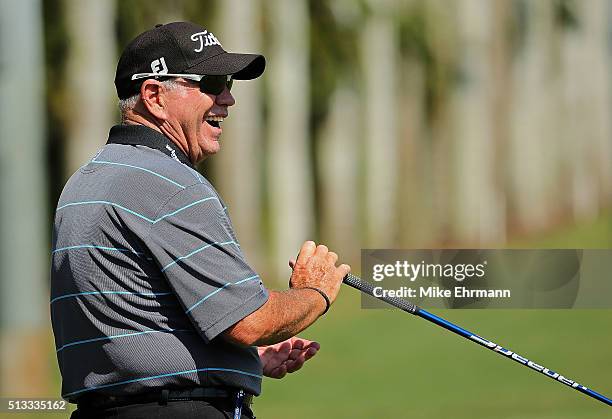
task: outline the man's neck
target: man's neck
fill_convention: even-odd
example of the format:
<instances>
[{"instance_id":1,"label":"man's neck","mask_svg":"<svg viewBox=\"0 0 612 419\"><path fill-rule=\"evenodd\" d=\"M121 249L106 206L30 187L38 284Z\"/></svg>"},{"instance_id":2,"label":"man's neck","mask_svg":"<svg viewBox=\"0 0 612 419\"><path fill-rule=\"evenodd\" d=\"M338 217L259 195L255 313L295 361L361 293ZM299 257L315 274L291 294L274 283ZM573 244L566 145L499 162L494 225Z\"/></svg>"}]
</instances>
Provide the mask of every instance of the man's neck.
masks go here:
<instances>
[{"instance_id":1,"label":"man's neck","mask_svg":"<svg viewBox=\"0 0 612 419\"><path fill-rule=\"evenodd\" d=\"M144 115L134 110L130 110L123 116L122 124L127 125L142 125L152 129L161 133L173 143L190 159L193 164L195 164L195 157L190 154L188 145L186 139L177 133L170 129L164 124L154 119L148 118Z\"/></svg>"}]
</instances>

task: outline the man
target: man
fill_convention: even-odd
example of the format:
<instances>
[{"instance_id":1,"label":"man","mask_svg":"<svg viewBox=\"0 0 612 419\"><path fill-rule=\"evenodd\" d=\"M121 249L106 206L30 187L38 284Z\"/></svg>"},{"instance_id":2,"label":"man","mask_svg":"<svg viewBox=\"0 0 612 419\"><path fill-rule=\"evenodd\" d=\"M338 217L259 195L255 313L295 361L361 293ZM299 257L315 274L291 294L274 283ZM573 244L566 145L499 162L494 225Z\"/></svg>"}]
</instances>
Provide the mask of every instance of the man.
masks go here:
<instances>
[{"instance_id":1,"label":"man","mask_svg":"<svg viewBox=\"0 0 612 419\"><path fill-rule=\"evenodd\" d=\"M278 378L297 370L320 349L318 343L294 337L324 314L336 297L343 277L350 271L347 265L336 266L338 256L323 246L307 241L299 251L297 261L289 261L293 271L287 291L269 291L243 257L224 203L211 184L193 168L196 163L220 150L221 122L235 102L230 90L233 80L255 79L263 73L266 61L262 55L226 53L213 33L193 23L179 22L158 26L138 36L124 49L118 64L115 81L122 114L122 125L112 127L107 144L68 180L58 204L54 225L51 291L51 314L62 380L62 397L79 405L72 417L228 417L252 417L249 400L260 393L262 375Z\"/></svg>"}]
</instances>

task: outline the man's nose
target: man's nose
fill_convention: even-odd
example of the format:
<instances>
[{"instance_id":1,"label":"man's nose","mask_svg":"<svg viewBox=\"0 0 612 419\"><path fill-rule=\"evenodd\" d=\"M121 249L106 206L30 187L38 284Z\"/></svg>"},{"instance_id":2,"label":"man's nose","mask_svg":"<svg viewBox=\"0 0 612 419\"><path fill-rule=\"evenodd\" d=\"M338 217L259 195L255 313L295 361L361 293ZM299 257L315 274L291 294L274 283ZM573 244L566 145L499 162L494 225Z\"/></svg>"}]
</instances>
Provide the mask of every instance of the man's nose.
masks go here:
<instances>
[{"instance_id":1,"label":"man's nose","mask_svg":"<svg viewBox=\"0 0 612 419\"><path fill-rule=\"evenodd\" d=\"M226 87L223 91L223 92L216 96L216 102L218 105L225 106L232 106L235 104L235 100L229 89Z\"/></svg>"}]
</instances>

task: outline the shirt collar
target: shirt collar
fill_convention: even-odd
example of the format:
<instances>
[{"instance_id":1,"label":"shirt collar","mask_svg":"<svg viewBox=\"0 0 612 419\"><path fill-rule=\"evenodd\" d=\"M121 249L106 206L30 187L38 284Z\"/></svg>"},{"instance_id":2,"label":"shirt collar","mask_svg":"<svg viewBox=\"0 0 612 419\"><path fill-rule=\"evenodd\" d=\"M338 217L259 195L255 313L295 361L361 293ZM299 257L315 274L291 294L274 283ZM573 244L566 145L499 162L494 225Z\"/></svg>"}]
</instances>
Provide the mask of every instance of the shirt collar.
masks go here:
<instances>
[{"instance_id":1,"label":"shirt collar","mask_svg":"<svg viewBox=\"0 0 612 419\"><path fill-rule=\"evenodd\" d=\"M161 133L151 128L141 125L115 125L110 130L107 144L143 145L158 150L172 158L194 169L194 167L187 155L165 136Z\"/></svg>"}]
</instances>

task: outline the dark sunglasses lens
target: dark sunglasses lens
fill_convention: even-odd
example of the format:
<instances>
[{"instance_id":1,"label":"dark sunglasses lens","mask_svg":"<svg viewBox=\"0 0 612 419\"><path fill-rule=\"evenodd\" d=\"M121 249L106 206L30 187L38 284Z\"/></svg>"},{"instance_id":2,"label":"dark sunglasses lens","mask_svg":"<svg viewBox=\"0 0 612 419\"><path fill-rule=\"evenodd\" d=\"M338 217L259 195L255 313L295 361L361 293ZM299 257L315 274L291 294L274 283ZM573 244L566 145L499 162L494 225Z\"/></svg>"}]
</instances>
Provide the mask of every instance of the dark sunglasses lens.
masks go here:
<instances>
[{"instance_id":1,"label":"dark sunglasses lens","mask_svg":"<svg viewBox=\"0 0 612 419\"><path fill-rule=\"evenodd\" d=\"M203 93L218 95L222 93L226 86L230 90L233 83L233 79L229 78L229 81L227 76L223 75L224 76L205 76L200 82L200 88Z\"/></svg>"}]
</instances>

